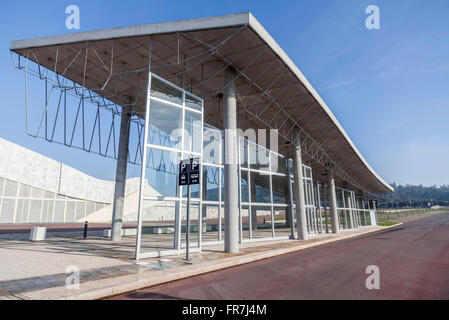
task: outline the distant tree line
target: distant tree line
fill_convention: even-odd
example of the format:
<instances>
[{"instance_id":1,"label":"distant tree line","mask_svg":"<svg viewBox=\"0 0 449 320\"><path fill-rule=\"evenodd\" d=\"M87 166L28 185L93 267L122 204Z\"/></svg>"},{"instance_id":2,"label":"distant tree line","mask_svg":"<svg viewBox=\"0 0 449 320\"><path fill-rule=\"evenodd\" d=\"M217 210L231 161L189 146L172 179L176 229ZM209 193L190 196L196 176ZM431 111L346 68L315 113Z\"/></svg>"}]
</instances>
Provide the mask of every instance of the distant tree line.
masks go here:
<instances>
[{"instance_id":1,"label":"distant tree line","mask_svg":"<svg viewBox=\"0 0 449 320\"><path fill-rule=\"evenodd\" d=\"M403 207L410 206L414 207L418 206L439 205L445 206L449 205L449 185L435 186L437 185L426 187L422 185L396 185L396 183L391 184L395 190L393 193L379 194L380 202L381 207Z\"/></svg>"}]
</instances>

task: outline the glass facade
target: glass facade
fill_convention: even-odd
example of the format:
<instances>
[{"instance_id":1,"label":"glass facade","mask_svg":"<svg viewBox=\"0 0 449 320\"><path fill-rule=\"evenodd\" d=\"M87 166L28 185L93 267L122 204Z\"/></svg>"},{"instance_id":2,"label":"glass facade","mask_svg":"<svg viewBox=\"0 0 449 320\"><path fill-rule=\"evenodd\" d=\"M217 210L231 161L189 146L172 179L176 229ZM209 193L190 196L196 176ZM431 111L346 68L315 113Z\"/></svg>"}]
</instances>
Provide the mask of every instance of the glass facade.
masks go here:
<instances>
[{"instance_id":1,"label":"glass facade","mask_svg":"<svg viewBox=\"0 0 449 320\"><path fill-rule=\"evenodd\" d=\"M146 178L149 185L155 192L146 198L158 202L171 201L175 203L175 216L173 242L175 249L184 246L187 187L178 187L178 165L180 160L195 157L202 157L201 186L196 185L191 187L191 246L199 247L203 244L211 244L222 243L224 238L224 136L223 131L207 124L203 123L202 100L185 91L169 84L157 76L153 76L150 100ZM291 235L292 223L296 224L294 199L290 199L290 193L294 187L293 178L292 161L243 137L238 137L239 180L239 228L241 242L265 239L287 238ZM310 235L326 232L326 226L330 227L329 207L327 185L314 182L311 166L303 165L303 182L306 212L307 230ZM337 188L338 213L340 228L345 229L367 224L365 215L361 218L354 192Z\"/></svg>"}]
</instances>

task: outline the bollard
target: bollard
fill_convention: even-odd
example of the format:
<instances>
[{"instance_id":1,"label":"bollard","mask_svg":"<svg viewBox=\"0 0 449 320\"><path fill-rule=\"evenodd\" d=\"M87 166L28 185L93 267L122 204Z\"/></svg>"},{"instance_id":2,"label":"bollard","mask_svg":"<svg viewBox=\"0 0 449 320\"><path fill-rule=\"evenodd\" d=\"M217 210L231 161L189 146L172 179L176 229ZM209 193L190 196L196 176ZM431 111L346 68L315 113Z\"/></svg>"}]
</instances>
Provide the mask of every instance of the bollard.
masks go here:
<instances>
[{"instance_id":1,"label":"bollard","mask_svg":"<svg viewBox=\"0 0 449 320\"><path fill-rule=\"evenodd\" d=\"M84 227L83 238L84 239L88 238L87 237L88 223L88 221L85 221Z\"/></svg>"}]
</instances>

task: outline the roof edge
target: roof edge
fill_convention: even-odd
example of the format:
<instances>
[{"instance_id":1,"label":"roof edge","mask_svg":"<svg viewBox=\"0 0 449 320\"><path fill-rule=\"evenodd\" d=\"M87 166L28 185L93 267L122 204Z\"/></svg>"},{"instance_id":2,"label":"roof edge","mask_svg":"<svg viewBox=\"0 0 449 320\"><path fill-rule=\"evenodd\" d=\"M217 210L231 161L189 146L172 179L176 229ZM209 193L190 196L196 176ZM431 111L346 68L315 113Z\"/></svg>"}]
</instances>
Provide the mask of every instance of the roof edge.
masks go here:
<instances>
[{"instance_id":1,"label":"roof edge","mask_svg":"<svg viewBox=\"0 0 449 320\"><path fill-rule=\"evenodd\" d=\"M216 28L231 27L249 24L250 16L253 16L248 12L232 14L211 17L190 19L134 26L113 28L109 29L102 29L90 31L64 34L53 36L34 38L22 40L10 41L10 50L16 50L25 49L33 47L43 47L52 45L74 43L87 41L104 40L115 38L119 38L135 36L142 36L159 34L177 32L184 32L196 30L211 29Z\"/></svg>"},{"instance_id":2,"label":"roof edge","mask_svg":"<svg viewBox=\"0 0 449 320\"><path fill-rule=\"evenodd\" d=\"M283 61L304 85L311 95L313 96L337 127L356 154L361 159L363 163L378 181L382 183L384 187L394 193L394 188L390 185L381 177L377 173L369 164L360 152L325 102L313 87L301 71L280 46L256 18L249 12L249 25Z\"/></svg>"}]
</instances>

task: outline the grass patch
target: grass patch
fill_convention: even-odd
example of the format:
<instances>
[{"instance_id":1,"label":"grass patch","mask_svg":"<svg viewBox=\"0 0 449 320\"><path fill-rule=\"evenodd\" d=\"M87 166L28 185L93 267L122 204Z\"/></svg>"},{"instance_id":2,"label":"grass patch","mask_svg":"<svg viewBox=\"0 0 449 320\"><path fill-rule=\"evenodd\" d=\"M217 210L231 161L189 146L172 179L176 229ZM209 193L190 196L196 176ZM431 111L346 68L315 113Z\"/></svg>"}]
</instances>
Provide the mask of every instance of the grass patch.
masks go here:
<instances>
[{"instance_id":1,"label":"grass patch","mask_svg":"<svg viewBox=\"0 0 449 320\"><path fill-rule=\"evenodd\" d=\"M398 222L378 222L378 225L381 226L390 226L398 224Z\"/></svg>"}]
</instances>

